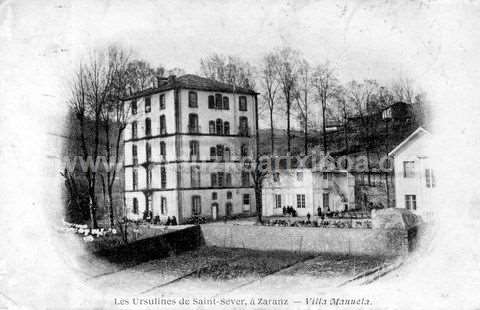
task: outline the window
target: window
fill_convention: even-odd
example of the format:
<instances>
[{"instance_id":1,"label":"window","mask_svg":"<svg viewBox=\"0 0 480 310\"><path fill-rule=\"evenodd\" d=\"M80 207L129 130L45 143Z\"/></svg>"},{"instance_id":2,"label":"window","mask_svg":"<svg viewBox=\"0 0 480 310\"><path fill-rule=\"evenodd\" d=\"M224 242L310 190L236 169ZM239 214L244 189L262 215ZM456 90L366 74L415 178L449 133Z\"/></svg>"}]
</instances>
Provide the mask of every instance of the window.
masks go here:
<instances>
[{"instance_id":1,"label":"window","mask_svg":"<svg viewBox=\"0 0 480 310\"><path fill-rule=\"evenodd\" d=\"M222 101L222 95L220 94L216 94L215 97L216 109L220 109L221 110L223 106Z\"/></svg>"},{"instance_id":2,"label":"window","mask_svg":"<svg viewBox=\"0 0 480 310\"><path fill-rule=\"evenodd\" d=\"M193 114L189 114L188 121L188 127L189 133L197 133L199 132L198 121L198 116L199 115L191 113Z\"/></svg>"},{"instance_id":3,"label":"window","mask_svg":"<svg viewBox=\"0 0 480 310\"><path fill-rule=\"evenodd\" d=\"M305 194L298 194L296 195L297 199L297 208L305 208Z\"/></svg>"},{"instance_id":4,"label":"window","mask_svg":"<svg viewBox=\"0 0 480 310\"><path fill-rule=\"evenodd\" d=\"M159 98L159 106L160 110L164 110L165 108L165 95L163 94L161 94Z\"/></svg>"},{"instance_id":5,"label":"window","mask_svg":"<svg viewBox=\"0 0 480 310\"><path fill-rule=\"evenodd\" d=\"M224 146L222 145L217 145L216 148L217 159L221 161L225 160L224 159L223 157L224 155Z\"/></svg>"},{"instance_id":6,"label":"window","mask_svg":"<svg viewBox=\"0 0 480 310\"><path fill-rule=\"evenodd\" d=\"M239 135L242 136L248 136L249 134L248 122L248 118L246 117L240 117L239 120L240 120L239 131Z\"/></svg>"},{"instance_id":7,"label":"window","mask_svg":"<svg viewBox=\"0 0 480 310\"><path fill-rule=\"evenodd\" d=\"M280 182L280 174L279 172L275 172L273 175L273 181L276 182Z\"/></svg>"},{"instance_id":8,"label":"window","mask_svg":"<svg viewBox=\"0 0 480 310\"><path fill-rule=\"evenodd\" d=\"M217 119L216 122L216 134L218 135L222 135L223 133L223 121L221 119Z\"/></svg>"},{"instance_id":9,"label":"window","mask_svg":"<svg viewBox=\"0 0 480 310\"><path fill-rule=\"evenodd\" d=\"M148 215L148 211L152 211L152 194L150 193L149 192L146 196L146 210Z\"/></svg>"},{"instance_id":10,"label":"window","mask_svg":"<svg viewBox=\"0 0 480 310\"><path fill-rule=\"evenodd\" d=\"M302 181L303 181L304 174L302 173L304 172L298 172L296 173L297 181L301 182Z\"/></svg>"},{"instance_id":11,"label":"window","mask_svg":"<svg viewBox=\"0 0 480 310\"><path fill-rule=\"evenodd\" d=\"M145 134L146 136L150 136L151 134L151 122L150 118L146 118L145 123Z\"/></svg>"},{"instance_id":12,"label":"window","mask_svg":"<svg viewBox=\"0 0 480 310\"><path fill-rule=\"evenodd\" d=\"M133 190L137 190L138 186L138 173L137 169L133 169L132 172L132 188Z\"/></svg>"},{"instance_id":13,"label":"window","mask_svg":"<svg viewBox=\"0 0 480 310\"><path fill-rule=\"evenodd\" d=\"M242 111L247 111L247 101L245 96L240 96L239 99L239 110Z\"/></svg>"},{"instance_id":14,"label":"window","mask_svg":"<svg viewBox=\"0 0 480 310\"><path fill-rule=\"evenodd\" d=\"M231 175L230 173L226 173L225 181L225 185L228 186L232 186L232 180Z\"/></svg>"},{"instance_id":15,"label":"window","mask_svg":"<svg viewBox=\"0 0 480 310\"><path fill-rule=\"evenodd\" d=\"M226 161L230 161L231 159L231 155L230 148L226 147L224 150L224 160Z\"/></svg>"},{"instance_id":16,"label":"window","mask_svg":"<svg viewBox=\"0 0 480 310\"><path fill-rule=\"evenodd\" d=\"M160 157L163 162L166 158L166 143L163 141L161 141L160 144Z\"/></svg>"},{"instance_id":17,"label":"window","mask_svg":"<svg viewBox=\"0 0 480 310\"><path fill-rule=\"evenodd\" d=\"M248 145L246 144L242 144L241 147L241 157L245 157L248 156Z\"/></svg>"},{"instance_id":18,"label":"window","mask_svg":"<svg viewBox=\"0 0 480 310\"><path fill-rule=\"evenodd\" d=\"M229 110L229 98L227 97L223 97L223 109L225 110Z\"/></svg>"},{"instance_id":19,"label":"window","mask_svg":"<svg viewBox=\"0 0 480 310\"><path fill-rule=\"evenodd\" d=\"M249 205L250 203L250 195L248 194L243 194L243 205Z\"/></svg>"},{"instance_id":20,"label":"window","mask_svg":"<svg viewBox=\"0 0 480 310\"><path fill-rule=\"evenodd\" d=\"M195 108L198 107L197 98L197 92L191 91L189 93L189 107Z\"/></svg>"},{"instance_id":21,"label":"window","mask_svg":"<svg viewBox=\"0 0 480 310\"><path fill-rule=\"evenodd\" d=\"M223 187L224 185L224 176L225 176L224 172L218 172L218 178L217 176L218 185L219 187Z\"/></svg>"},{"instance_id":22,"label":"window","mask_svg":"<svg viewBox=\"0 0 480 310\"><path fill-rule=\"evenodd\" d=\"M192 166L191 169L191 187L199 187L200 185L200 166Z\"/></svg>"},{"instance_id":23,"label":"window","mask_svg":"<svg viewBox=\"0 0 480 310\"><path fill-rule=\"evenodd\" d=\"M145 145L146 158L146 162L150 162L151 160L151 147L150 143L147 142Z\"/></svg>"},{"instance_id":24,"label":"window","mask_svg":"<svg viewBox=\"0 0 480 310\"><path fill-rule=\"evenodd\" d=\"M227 199L232 199L232 192L230 191L228 191L226 195Z\"/></svg>"},{"instance_id":25,"label":"window","mask_svg":"<svg viewBox=\"0 0 480 310\"><path fill-rule=\"evenodd\" d=\"M166 120L165 115L161 115L160 118L160 135L165 135L167 131L166 130Z\"/></svg>"},{"instance_id":26,"label":"window","mask_svg":"<svg viewBox=\"0 0 480 310\"><path fill-rule=\"evenodd\" d=\"M151 97L145 97L145 113L149 113L151 110Z\"/></svg>"},{"instance_id":27,"label":"window","mask_svg":"<svg viewBox=\"0 0 480 310\"><path fill-rule=\"evenodd\" d=\"M201 214L201 197L197 195L193 195L195 196L192 196L192 215L197 216Z\"/></svg>"},{"instance_id":28,"label":"window","mask_svg":"<svg viewBox=\"0 0 480 310\"><path fill-rule=\"evenodd\" d=\"M324 211L329 211L329 193L323 193L322 196L323 203L323 207Z\"/></svg>"},{"instance_id":29,"label":"window","mask_svg":"<svg viewBox=\"0 0 480 310\"><path fill-rule=\"evenodd\" d=\"M137 145L132 145L132 159L133 165L137 165L138 163L138 156Z\"/></svg>"},{"instance_id":30,"label":"window","mask_svg":"<svg viewBox=\"0 0 480 310\"><path fill-rule=\"evenodd\" d=\"M136 139L137 137L137 122L135 121L131 123L132 127L132 139Z\"/></svg>"},{"instance_id":31,"label":"window","mask_svg":"<svg viewBox=\"0 0 480 310\"><path fill-rule=\"evenodd\" d=\"M133 198L133 208L132 210L133 214L137 214L139 213L138 206L138 200L137 198Z\"/></svg>"},{"instance_id":32,"label":"window","mask_svg":"<svg viewBox=\"0 0 480 310\"><path fill-rule=\"evenodd\" d=\"M133 99L131 102L131 107L132 115L136 115L137 113L137 103L136 99ZM138 201L137 202L138 204Z\"/></svg>"},{"instance_id":33,"label":"window","mask_svg":"<svg viewBox=\"0 0 480 310\"><path fill-rule=\"evenodd\" d=\"M275 208L282 208L281 194L274 194Z\"/></svg>"},{"instance_id":34,"label":"window","mask_svg":"<svg viewBox=\"0 0 480 310\"><path fill-rule=\"evenodd\" d=\"M211 185L212 187L216 187L217 185L217 175L216 173L212 173L211 176Z\"/></svg>"},{"instance_id":35,"label":"window","mask_svg":"<svg viewBox=\"0 0 480 310\"><path fill-rule=\"evenodd\" d=\"M225 121L223 127L224 127L223 130L224 135L230 135L230 126L229 122Z\"/></svg>"},{"instance_id":36,"label":"window","mask_svg":"<svg viewBox=\"0 0 480 310\"><path fill-rule=\"evenodd\" d=\"M408 210L415 210L417 209L416 202L416 195L405 195L405 208Z\"/></svg>"},{"instance_id":37,"label":"window","mask_svg":"<svg viewBox=\"0 0 480 310\"><path fill-rule=\"evenodd\" d=\"M208 98L208 108L211 109L215 109L215 100L213 95L209 95Z\"/></svg>"},{"instance_id":38,"label":"window","mask_svg":"<svg viewBox=\"0 0 480 310\"><path fill-rule=\"evenodd\" d=\"M146 180L147 188L151 188L152 182L152 171L151 167L148 167L146 173Z\"/></svg>"},{"instance_id":39,"label":"window","mask_svg":"<svg viewBox=\"0 0 480 310\"><path fill-rule=\"evenodd\" d=\"M167 179L166 170L165 166L161 166L161 174L160 172L161 178L161 188L164 189L166 188L167 184Z\"/></svg>"},{"instance_id":40,"label":"window","mask_svg":"<svg viewBox=\"0 0 480 310\"><path fill-rule=\"evenodd\" d=\"M435 179L434 174L432 169L425 169L425 173L426 187L431 188L431 187L435 187Z\"/></svg>"},{"instance_id":41,"label":"window","mask_svg":"<svg viewBox=\"0 0 480 310\"><path fill-rule=\"evenodd\" d=\"M162 215L166 215L167 213L167 201L166 197L161 197L161 210L160 210Z\"/></svg>"},{"instance_id":42,"label":"window","mask_svg":"<svg viewBox=\"0 0 480 310\"><path fill-rule=\"evenodd\" d=\"M215 121L209 121L209 134L215 134Z\"/></svg>"},{"instance_id":43,"label":"window","mask_svg":"<svg viewBox=\"0 0 480 310\"><path fill-rule=\"evenodd\" d=\"M212 200L217 200L217 196L218 198L217 192L213 192L212 195Z\"/></svg>"},{"instance_id":44,"label":"window","mask_svg":"<svg viewBox=\"0 0 480 310\"><path fill-rule=\"evenodd\" d=\"M250 186L250 182L249 173L245 171L242 171L241 177L242 179L242 186L246 187Z\"/></svg>"},{"instance_id":45,"label":"window","mask_svg":"<svg viewBox=\"0 0 480 310\"><path fill-rule=\"evenodd\" d=\"M212 160L216 160L216 147L211 147L210 150L210 159Z\"/></svg>"},{"instance_id":46,"label":"window","mask_svg":"<svg viewBox=\"0 0 480 310\"><path fill-rule=\"evenodd\" d=\"M193 141L190 141L190 159L193 160L198 160L199 158L199 142L195 140L191 140Z\"/></svg>"},{"instance_id":47,"label":"window","mask_svg":"<svg viewBox=\"0 0 480 310\"><path fill-rule=\"evenodd\" d=\"M414 161L404 161L403 164L404 174L404 178L410 178L414 177L415 174L415 170Z\"/></svg>"}]
</instances>

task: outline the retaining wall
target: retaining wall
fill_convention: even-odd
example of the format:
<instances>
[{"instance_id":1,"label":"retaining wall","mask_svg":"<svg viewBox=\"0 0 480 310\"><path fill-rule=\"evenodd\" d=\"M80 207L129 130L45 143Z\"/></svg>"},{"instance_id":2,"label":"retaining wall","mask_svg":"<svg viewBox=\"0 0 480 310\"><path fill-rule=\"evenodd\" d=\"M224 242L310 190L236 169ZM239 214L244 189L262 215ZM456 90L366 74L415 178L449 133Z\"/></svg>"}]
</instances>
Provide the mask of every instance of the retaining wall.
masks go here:
<instances>
[{"instance_id":1,"label":"retaining wall","mask_svg":"<svg viewBox=\"0 0 480 310\"><path fill-rule=\"evenodd\" d=\"M281 250L320 253L329 253L363 255L379 255L392 256L403 255L408 252L408 235L406 230L396 229L387 230L381 229L356 229L334 228L290 227L283 227L248 225L238 225L213 223L201 225L201 230L205 244L211 246L254 249L261 250Z\"/></svg>"},{"instance_id":2,"label":"retaining wall","mask_svg":"<svg viewBox=\"0 0 480 310\"><path fill-rule=\"evenodd\" d=\"M174 253L180 253L185 251L194 250L202 244L201 232L199 226L191 226L161 235L138 240L112 249L105 249L95 252L96 255L103 257L112 262L121 263L126 263L133 262L138 263L153 259L166 257Z\"/></svg>"}]
</instances>

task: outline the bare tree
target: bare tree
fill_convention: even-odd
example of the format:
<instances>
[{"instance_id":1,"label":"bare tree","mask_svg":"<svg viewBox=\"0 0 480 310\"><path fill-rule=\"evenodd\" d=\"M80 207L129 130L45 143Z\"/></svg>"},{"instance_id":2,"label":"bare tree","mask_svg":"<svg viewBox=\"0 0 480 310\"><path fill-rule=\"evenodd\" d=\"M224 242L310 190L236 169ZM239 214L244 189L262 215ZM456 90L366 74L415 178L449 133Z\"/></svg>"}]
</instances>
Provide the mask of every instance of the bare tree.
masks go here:
<instances>
[{"instance_id":1,"label":"bare tree","mask_svg":"<svg viewBox=\"0 0 480 310\"><path fill-rule=\"evenodd\" d=\"M69 103L80 125L80 134L81 146L84 162L91 160L96 161L99 155L100 135L100 128L102 120L102 112L110 94L110 89L112 82L110 69L106 61L106 56L100 53L96 53L90 57L89 63L80 66L72 82ZM96 217L97 205L97 201L95 193L95 189L97 182L97 170L88 165L85 175L88 184L90 219L92 228L98 227ZM93 122L93 128L86 128L89 122Z\"/></svg>"},{"instance_id":2,"label":"bare tree","mask_svg":"<svg viewBox=\"0 0 480 310\"><path fill-rule=\"evenodd\" d=\"M295 95L297 84L299 65L299 53L291 48L284 48L277 51L278 62L277 63L277 75L282 93L285 101L286 106L287 120L287 150L290 154L291 150L291 126L290 122L291 116L291 105L292 101L295 97Z\"/></svg>"},{"instance_id":3,"label":"bare tree","mask_svg":"<svg viewBox=\"0 0 480 310\"><path fill-rule=\"evenodd\" d=\"M115 220L113 194L113 190L117 174L117 169L121 156L121 139L127 124L128 117L130 113L130 106L125 106L121 99L126 96L126 92L129 76L128 70L129 66L128 60L129 56L127 52L116 46L111 46L108 50L109 61L108 61L109 71L111 75L110 79L112 80L109 98L105 104L101 115L106 142L105 143L106 159L108 164L108 168L105 173L106 175L105 181L108 198L108 205L110 224L112 228L115 224Z\"/></svg>"},{"instance_id":4,"label":"bare tree","mask_svg":"<svg viewBox=\"0 0 480 310\"><path fill-rule=\"evenodd\" d=\"M396 101L401 101L406 103L411 104L413 103L415 99L416 93L414 89L412 81L409 79L404 78L400 78L398 79L392 83L391 89L393 94L393 99Z\"/></svg>"},{"instance_id":5,"label":"bare tree","mask_svg":"<svg viewBox=\"0 0 480 310\"><path fill-rule=\"evenodd\" d=\"M344 87L340 85L336 86L332 102L328 107L327 105L327 110L329 117L336 121L341 125L343 133L344 147L345 152L348 153L349 151L349 119L353 114L353 110L349 100L347 100L346 95L346 91Z\"/></svg>"},{"instance_id":6,"label":"bare tree","mask_svg":"<svg viewBox=\"0 0 480 310\"><path fill-rule=\"evenodd\" d=\"M322 118L323 144L323 149L325 155L328 150L327 142L326 125L327 121L326 116L329 101L336 96L337 92L338 80L335 75L333 70L328 62L324 64L320 65L315 68L313 75L312 82L313 86L316 90L316 94L317 100L319 100L321 104Z\"/></svg>"},{"instance_id":7,"label":"bare tree","mask_svg":"<svg viewBox=\"0 0 480 310\"><path fill-rule=\"evenodd\" d=\"M298 76L297 89L295 95L297 106L299 120L301 125L303 129L304 137L304 154L307 155L308 153L308 140L309 114L310 112L309 107L310 101L309 99L311 94L310 90L312 85L310 65L306 60L302 60L299 65Z\"/></svg>"},{"instance_id":8,"label":"bare tree","mask_svg":"<svg viewBox=\"0 0 480 310\"><path fill-rule=\"evenodd\" d=\"M274 155L275 154L274 141L274 121L273 117L274 113L279 85L277 77L277 71L276 71L278 59L275 54L271 53L265 56L263 60L263 64L260 78L263 91L262 97L262 101L268 110L269 114L270 128L270 132L271 154Z\"/></svg>"},{"instance_id":9,"label":"bare tree","mask_svg":"<svg viewBox=\"0 0 480 310\"><path fill-rule=\"evenodd\" d=\"M251 89L255 88L254 77L254 67L247 62L235 56L227 56L216 54L200 59L200 69L202 76L232 85L235 87L241 87Z\"/></svg>"},{"instance_id":10,"label":"bare tree","mask_svg":"<svg viewBox=\"0 0 480 310\"><path fill-rule=\"evenodd\" d=\"M372 131L372 122L375 122L374 118L370 117L374 111L377 98L378 89L379 87L377 82L373 80L364 80L362 84L352 80L347 86L347 96L351 103L355 113L360 122L360 141L363 146L366 153L368 173L368 184L371 185L371 177L370 173L371 165L371 150L375 144L375 137Z\"/></svg>"}]
</instances>

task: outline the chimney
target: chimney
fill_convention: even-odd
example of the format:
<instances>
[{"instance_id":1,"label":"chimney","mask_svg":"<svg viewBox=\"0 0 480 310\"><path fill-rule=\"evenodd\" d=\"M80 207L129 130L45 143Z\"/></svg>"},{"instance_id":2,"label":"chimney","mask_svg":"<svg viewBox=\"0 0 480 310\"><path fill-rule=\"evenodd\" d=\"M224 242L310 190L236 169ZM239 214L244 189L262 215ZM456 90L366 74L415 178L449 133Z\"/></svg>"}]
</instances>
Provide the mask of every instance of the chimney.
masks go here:
<instances>
[{"instance_id":1,"label":"chimney","mask_svg":"<svg viewBox=\"0 0 480 310\"><path fill-rule=\"evenodd\" d=\"M159 87L167 83L168 79L168 78L160 76L156 76L157 86L158 87Z\"/></svg>"},{"instance_id":2,"label":"chimney","mask_svg":"<svg viewBox=\"0 0 480 310\"><path fill-rule=\"evenodd\" d=\"M176 76L174 75L169 75L168 78L168 83L171 84L175 83L176 79Z\"/></svg>"}]
</instances>

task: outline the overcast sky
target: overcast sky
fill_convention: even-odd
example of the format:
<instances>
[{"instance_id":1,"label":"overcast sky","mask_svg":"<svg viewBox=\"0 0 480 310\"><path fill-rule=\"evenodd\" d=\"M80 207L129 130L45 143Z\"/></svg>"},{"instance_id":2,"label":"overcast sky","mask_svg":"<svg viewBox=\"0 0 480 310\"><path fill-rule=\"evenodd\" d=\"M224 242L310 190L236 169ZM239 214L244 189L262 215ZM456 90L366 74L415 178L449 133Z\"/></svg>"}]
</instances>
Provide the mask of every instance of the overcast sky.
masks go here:
<instances>
[{"instance_id":1,"label":"overcast sky","mask_svg":"<svg viewBox=\"0 0 480 310\"><path fill-rule=\"evenodd\" d=\"M132 50L136 57L145 59L155 65L184 68L187 73L198 73L200 58L215 53L239 56L257 66L263 55L277 47L288 46L297 49L314 65L330 60L343 83L353 79L375 79L387 84L400 77L413 79L418 86L427 91L437 85L434 78L445 71L442 56L452 57L449 48L466 49L471 41L462 41L460 46L449 35L472 37L468 31L455 32L455 27L466 26L478 16L478 6L416 1L386 1L379 4L375 1L168 1L53 1L44 3L20 0L3 2L0 14L1 64L5 65L11 83L17 78L16 86L28 80L29 85L36 85L41 93L63 98L68 80L75 66L93 50L104 47L111 43L118 43ZM53 113L65 109L62 101L49 105ZM14 68L10 67L11 62L18 65Z\"/></svg>"}]
</instances>

